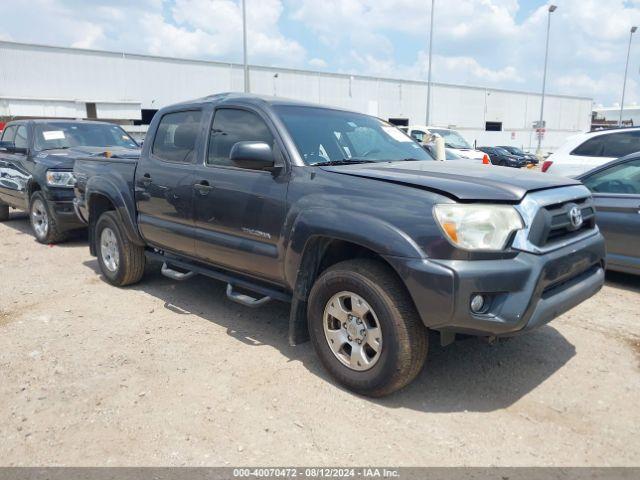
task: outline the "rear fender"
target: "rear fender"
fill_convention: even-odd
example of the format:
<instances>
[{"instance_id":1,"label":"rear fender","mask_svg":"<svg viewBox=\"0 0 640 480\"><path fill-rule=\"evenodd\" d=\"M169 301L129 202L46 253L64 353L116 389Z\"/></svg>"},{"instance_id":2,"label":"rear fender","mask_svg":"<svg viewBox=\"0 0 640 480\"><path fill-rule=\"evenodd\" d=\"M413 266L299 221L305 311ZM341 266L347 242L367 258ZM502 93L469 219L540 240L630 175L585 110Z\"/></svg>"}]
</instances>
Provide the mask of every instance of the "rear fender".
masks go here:
<instances>
[{"instance_id":1,"label":"rear fender","mask_svg":"<svg viewBox=\"0 0 640 480\"><path fill-rule=\"evenodd\" d=\"M106 177L95 176L88 180L85 190L86 206L89 217L90 230L92 233L98 218L91 214L92 210L92 202L100 197L103 197L109 200L120 221L120 225L128 240L137 245L145 247L145 243L138 231L135 219L135 201L132 194L128 189L124 192L112 181Z\"/></svg>"}]
</instances>

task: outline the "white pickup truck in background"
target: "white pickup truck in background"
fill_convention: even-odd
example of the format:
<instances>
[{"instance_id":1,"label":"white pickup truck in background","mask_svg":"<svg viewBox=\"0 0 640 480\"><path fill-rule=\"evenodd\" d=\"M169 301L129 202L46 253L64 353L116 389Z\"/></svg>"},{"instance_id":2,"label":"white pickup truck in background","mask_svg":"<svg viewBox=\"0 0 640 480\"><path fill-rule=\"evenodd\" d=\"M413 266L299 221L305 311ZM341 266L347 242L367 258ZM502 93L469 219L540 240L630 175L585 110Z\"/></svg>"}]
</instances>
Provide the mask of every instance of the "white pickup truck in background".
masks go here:
<instances>
[{"instance_id":1,"label":"white pickup truck in background","mask_svg":"<svg viewBox=\"0 0 640 480\"><path fill-rule=\"evenodd\" d=\"M437 127L418 125L414 125L406 127L399 127L405 132L420 142L424 142L425 138L433 134L437 134L443 138L445 143L445 147L450 151L464 158L483 160L485 153L478 150L474 149L458 131L442 127Z\"/></svg>"}]
</instances>

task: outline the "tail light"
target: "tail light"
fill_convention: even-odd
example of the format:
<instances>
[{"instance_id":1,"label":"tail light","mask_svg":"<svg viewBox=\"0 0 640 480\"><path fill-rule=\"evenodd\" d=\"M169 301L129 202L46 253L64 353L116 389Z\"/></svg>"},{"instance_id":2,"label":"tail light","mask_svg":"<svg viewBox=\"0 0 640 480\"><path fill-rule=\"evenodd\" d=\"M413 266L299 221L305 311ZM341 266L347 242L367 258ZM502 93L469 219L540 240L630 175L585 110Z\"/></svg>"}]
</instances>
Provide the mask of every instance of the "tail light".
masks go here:
<instances>
[{"instance_id":1,"label":"tail light","mask_svg":"<svg viewBox=\"0 0 640 480\"><path fill-rule=\"evenodd\" d=\"M490 164L490 162L489 158L487 154L486 153L483 157L482 162L484 164Z\"/></svg>"},{"instance_id":2,"label":"tail light","mask_svg":"<svg viewBox=\"0 0 640 480\"><path fill-rule=\"evenodd\" d=\"M542 166L541 168L541 172L547 172L547 171L551 166L553 163L553 161L547 160L545 161L544 161Z\"/></svg>"}]
</instances>

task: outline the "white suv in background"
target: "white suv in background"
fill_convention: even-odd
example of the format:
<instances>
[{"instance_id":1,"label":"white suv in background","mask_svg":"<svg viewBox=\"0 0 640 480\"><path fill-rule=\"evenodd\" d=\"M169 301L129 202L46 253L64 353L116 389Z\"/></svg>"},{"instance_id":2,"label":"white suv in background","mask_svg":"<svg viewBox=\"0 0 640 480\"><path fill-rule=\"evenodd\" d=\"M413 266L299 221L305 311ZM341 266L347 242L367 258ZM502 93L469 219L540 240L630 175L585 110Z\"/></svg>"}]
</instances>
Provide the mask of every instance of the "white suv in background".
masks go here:
<instances>
[{"instance_id":1,"label":"white suv in background","mask_svg":"<svg viewBox=\"0 0 640 480\"><path fill-rule=\"evenodd\" d=\"M569 138L564 145L553 154L542 164L541 171L567 177L574 177L617 158L640 151L640 127L631 127L629 128L603 130L580 134Z\"/></svg>"}]
</instances>

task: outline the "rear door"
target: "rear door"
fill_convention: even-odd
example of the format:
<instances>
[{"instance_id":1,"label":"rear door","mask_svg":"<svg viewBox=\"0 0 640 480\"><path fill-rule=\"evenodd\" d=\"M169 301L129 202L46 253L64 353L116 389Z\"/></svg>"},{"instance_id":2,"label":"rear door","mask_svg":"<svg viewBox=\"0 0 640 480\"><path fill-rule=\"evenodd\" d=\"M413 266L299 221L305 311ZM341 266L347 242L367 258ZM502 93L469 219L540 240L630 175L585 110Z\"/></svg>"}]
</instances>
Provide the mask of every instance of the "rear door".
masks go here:
<instances>
[{"instance_id":1,"label":"rear door","mask_svg":"<svg viewBox=\"0 0 640 480\"><path fill-rule=\"evenodd\" d=\"M194 165L202 153L202 109L186 109L165 113L161 119L153 137L148 139L151 143L147 155L142 155L136 170L135 186L139 228L142 235L149 244L167 250L190 256L195 254L195 237L193 215L193 201Z\"/></svg>"},{"instance_id":2,"label":"rear door","mask_svg":"<svg viewBox=\"0 0 640 480\"><path fill-rule=\"evenodd\" d=\"M607 250L607 261L612 268L640 273L640 159L622 163L618 163L608 168L597 172L583 180L584 184L592 190L596 205L596 212L597 223L605 238Z\"/></svg>"},{"instance_id":3,"label":"rear door","mask_svg":"<svg viewBox=\"0 0 640 480\"><path fill-rule=\"evenodd\" d=\"M0 198L7 203L18 208L25 208L29 205L26 196L28 182L31 176L29 162L31 161L27 153L12 153L5 151L0 151ZM29 145L27 124L12 125L5 129L2 137L2 141L9 141L14 143L16 147L28 149Z\"/></svg>"},{"instance_id":4,"label":"rear door","mask_svg":"<svg viewBox=\"0 0 640 480\"><path fill-rule=\"evenodd\" d=\"M284 170L278 174L266 171L251 170L234 166L229 159L231 149L237 141L262 141L271 145L277 158L282 160L280 143L276 139L276 132L268 118L255 110L242 107L225 107L215 109L209 131L208 148L204 163L197 166L195 181L197 188L194 194L194 208L197 233L196 249L198 257L203 261L278 283L282 278L282 269L279 261L282 255L281 232L283 228L288 176Z\"/></svg>"}]
</instances>

